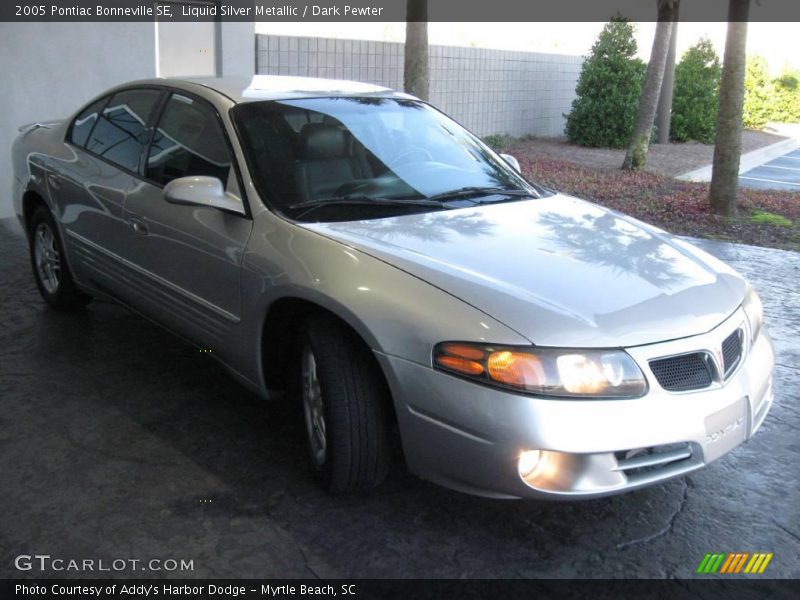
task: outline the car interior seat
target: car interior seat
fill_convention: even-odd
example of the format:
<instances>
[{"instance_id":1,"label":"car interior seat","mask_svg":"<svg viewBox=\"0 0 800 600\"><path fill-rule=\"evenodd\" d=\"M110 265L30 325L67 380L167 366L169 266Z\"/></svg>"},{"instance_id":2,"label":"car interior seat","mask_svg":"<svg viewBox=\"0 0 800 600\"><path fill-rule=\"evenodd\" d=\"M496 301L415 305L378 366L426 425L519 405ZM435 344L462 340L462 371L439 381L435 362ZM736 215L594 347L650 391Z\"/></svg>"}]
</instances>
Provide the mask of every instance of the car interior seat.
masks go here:
<instances>
[{"instance_id":1,"label":"car interior seat","mask_svg":"<svg viewBox=\"0 0 800 600\"><path fill-rule=\"evenodd\" d=\"M301 201L334 195L340 186L351 181L364 178L365 174L358 159L353 156L349 148L346 131L341 127L327 123L307 123L300 131L299 158L296 162L295 173Z\"/></svg>"}]
</instances>

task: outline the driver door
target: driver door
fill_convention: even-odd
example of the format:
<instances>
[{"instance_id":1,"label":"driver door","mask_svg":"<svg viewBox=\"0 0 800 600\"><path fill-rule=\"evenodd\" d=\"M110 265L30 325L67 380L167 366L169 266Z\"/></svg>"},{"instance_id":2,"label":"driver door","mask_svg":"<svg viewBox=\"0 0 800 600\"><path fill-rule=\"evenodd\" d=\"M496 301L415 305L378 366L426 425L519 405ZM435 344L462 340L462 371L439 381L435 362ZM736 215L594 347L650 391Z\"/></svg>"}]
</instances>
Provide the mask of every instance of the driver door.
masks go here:
<instances>
[{"instance_id":1,"label":"driver door","mask_svg":"<svg viewBox=\"0 0 800 600\"><path fill-rule=\"evenodd\" d=\"M132 251L130 257L139 276L136 302L159 321L192 340L211 347L219 346L240 321L241 311L240 272L243 254L252 229L252 220L247 216L214 208L171 204L163 196L164 185L177 178L197 175L218 177L230 192L240 197L236 167L222 123L215 109L203 100L181 92L173 92L165 104L157 123L144 162L144 181L129 193L125 206L125 214Z\"/></svg>"}]
</instances>

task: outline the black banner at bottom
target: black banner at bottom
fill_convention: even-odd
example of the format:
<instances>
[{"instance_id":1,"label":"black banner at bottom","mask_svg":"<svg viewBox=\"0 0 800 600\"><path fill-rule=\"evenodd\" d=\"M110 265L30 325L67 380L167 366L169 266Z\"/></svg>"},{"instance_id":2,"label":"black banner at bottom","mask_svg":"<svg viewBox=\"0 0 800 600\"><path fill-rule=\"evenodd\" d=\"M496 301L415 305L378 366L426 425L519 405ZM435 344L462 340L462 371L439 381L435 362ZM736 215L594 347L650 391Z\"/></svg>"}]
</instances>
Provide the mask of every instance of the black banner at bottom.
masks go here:
<instances>
[{"instance_id":1,"label":"black banner at bottom","mask_svg":"<svg viewBox=\"0 0 800 600\"><path fill-rule=\"evenodd\" d=\"M413 580L365 579L359 580L289 580L225 579L221 580L61 579L27 579L3 580L0 584L0 599L44 599L59 600L92 598L134 600L157 598L186 600L199 598L240 599L272 599L301 598L356 600L377 599L479 599L504 600L553 598L598 600L608 598L663 598L671 600L694 599L793 599L800 598L800 580L720 578L697 580L626 580L568 579L526 580Z\"/></svg>"}]
</instances>

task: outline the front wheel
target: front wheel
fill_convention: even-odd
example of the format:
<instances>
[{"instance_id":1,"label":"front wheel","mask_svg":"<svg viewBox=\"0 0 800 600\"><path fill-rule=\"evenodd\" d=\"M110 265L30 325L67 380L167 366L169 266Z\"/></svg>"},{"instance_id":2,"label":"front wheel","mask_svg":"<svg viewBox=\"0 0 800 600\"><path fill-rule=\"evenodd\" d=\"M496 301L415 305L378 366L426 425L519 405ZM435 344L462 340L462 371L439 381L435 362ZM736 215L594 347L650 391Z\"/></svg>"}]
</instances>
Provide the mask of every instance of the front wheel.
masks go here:
<instances>
[{"instance_id":1,"label":"front wheel","mask_svg":"<svg viewBox=\"0 0 800 600\"><path fill-rule=\"evenodd\" d=\"M29 236L29 249L34 276L39 291L44 300L52 307L58 310L74 309L84 305L91 300L91 297L77 289L66 261L61 241L53 218L49 210L41 205L34 213L30 221Z\"/></svg>"},{"instance_id":2,"label":"front wheel","mask_svg":"<svg viewBox=\"0 0 800 600\"><path fill-rule=\"evenodd\" d=\"M390 400L387 387L369 350L352 332L329 318L313 317L306 320L301 327L299 339L299 380L307 440L312 469L324 487L332 493L367 490L381 484L388 471L390 455L388 437L387 413Z\"/></svg>"}]
</instances>

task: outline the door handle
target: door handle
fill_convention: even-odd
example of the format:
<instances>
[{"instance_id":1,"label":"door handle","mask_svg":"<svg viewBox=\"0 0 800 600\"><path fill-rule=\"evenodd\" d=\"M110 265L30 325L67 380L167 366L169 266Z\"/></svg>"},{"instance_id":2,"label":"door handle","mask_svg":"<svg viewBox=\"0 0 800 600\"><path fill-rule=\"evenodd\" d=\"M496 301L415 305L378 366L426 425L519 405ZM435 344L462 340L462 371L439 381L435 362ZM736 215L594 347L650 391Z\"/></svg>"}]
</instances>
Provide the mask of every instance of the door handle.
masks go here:
<instances>
[{"instance_id":1,"label":"door handle","mask_svg":"<svg viewBox=\"0 0 800 600\"><path fill-rule=\"evenodd\" d=\"M136 234L144 236L149 234L149 228L146 223L139 219L134 218L129 220L129 223L131 227Z\"/></svg>"}]
</instances>

